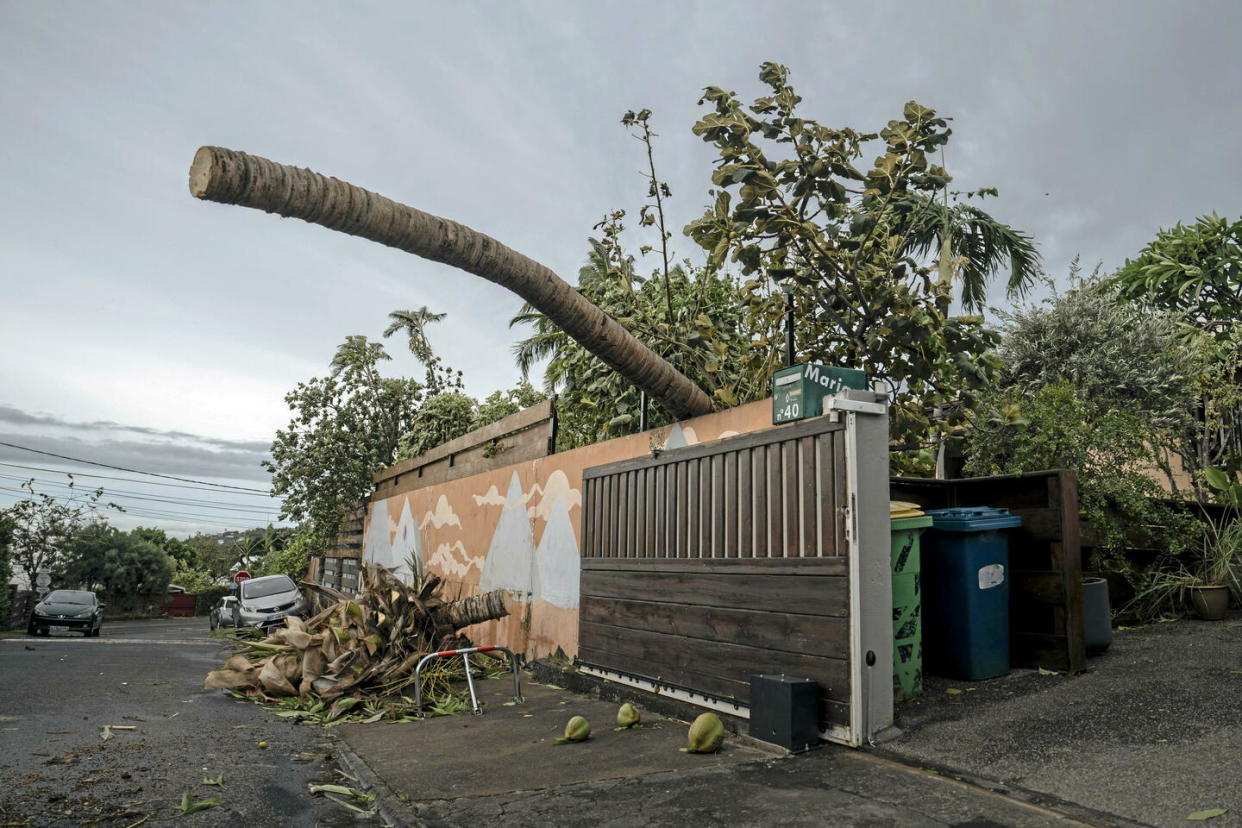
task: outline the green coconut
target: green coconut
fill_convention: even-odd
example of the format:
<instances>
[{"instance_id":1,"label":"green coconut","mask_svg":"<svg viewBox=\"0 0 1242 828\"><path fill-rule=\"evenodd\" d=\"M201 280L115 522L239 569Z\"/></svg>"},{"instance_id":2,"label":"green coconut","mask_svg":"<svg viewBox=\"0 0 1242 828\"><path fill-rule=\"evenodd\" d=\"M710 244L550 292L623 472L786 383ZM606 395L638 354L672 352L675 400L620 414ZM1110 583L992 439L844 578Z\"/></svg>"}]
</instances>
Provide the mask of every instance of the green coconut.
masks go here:
<instances>
[{"instance_id":1,"label":"green coconut","mask_svg":"<svg viewBox=\"0 0 1242 828\"><path fill-rule=\"evenodd\" d=\"M619 728L630 728L638 725L642 719L639 710L631 703L625 703L619 708L616 719Z\"/></svg>"},{"instance_id":2,"label":"green coconut","mask_svg":"<svg viewBox=\"0 0 1242 828\"><path fill-rule=\"evenodd\" d=\"M581 742L587 740L591 734L591 728L589 723L583 716L573 716L566 725L563 738L556 740L556 744L563 744L571 742Z\"/></svg>"},{"instance_id":3,"label":"green coconut","mask_svg":"<svg viewBox=\"0 0 1242 828\"><path fill-rule=\"evenodd\" d=\"M708 712L697 717L690 727L688 734L688 747L687 752L696 753L714 753L720 750L725 734L724 725L716 714Z\"/></svg>"}]
</instances>

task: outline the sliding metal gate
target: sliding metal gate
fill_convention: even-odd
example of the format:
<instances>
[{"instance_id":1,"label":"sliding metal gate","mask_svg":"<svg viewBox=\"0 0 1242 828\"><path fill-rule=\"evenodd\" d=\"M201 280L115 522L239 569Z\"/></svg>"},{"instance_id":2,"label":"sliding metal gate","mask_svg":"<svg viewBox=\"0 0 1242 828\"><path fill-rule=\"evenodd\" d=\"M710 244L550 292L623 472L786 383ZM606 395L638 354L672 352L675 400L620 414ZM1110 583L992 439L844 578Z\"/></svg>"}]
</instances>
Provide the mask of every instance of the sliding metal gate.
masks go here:
<instances>
[{"instance_id":1,"label":"sliding metal gate","mask_svg":"<svg viewBox=\"0 0 1242 828\"><path fill-rule=\"evenodd\" d=\"M830 400L826 416L783 427L585 470L579 661L583 670L741 716L748 716L749 676L782 673L815 679L821 688L820 727L823 737L857 746L891 723L891 595L888 576L887 418L885 407L870 392L848 392L849 396Z\"/></svg>"}]
</instances>

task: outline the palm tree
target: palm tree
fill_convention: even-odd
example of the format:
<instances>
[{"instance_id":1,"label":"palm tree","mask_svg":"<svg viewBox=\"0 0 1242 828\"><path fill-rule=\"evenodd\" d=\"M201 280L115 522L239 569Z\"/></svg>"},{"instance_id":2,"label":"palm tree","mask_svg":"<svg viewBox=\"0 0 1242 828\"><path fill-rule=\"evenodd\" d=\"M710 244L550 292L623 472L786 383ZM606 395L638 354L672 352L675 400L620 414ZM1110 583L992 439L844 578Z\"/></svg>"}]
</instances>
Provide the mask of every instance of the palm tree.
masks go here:
<instances>
[{"instance_id":1,"label":"palm tree","mask_svg":"<svg viewBox=\"0 0 1242 828\"><path fill-rule=\"evenodd\" d=\"M390 323L382 335L387 338L402 330L407 331L409 349L424 365L433 359L433 352L426 335L426 325L441 321L446 317L446 313L434 313L424 306L416 310L397 310L389 314Z\"/></svg>"},{"instance_id":2,"label":"palm tree","mask_svg":"<svg viewBox=\"0 0 1242 828\"><path fill-rule=\"evenodd\" d=\"M961 302L967 310L981 310L985 303L988 279L998 270L1008 264L1007 294L1011 297L1022 297L1041 275L1041 258L1029 234L1015 230L974 205L960 202L951 205L926 194L910 194L907 208L900 213L897 235L906 237L901 254L922 257L933 251L938 252L938 267L942 284L949 283L956 268L961 281Z\"/></svg>"},{"instance_id":3,"label":"palm tree","mask_svg":"<svg viewBox=\"0 0 1242 828\"><path fill-rule=\"evenodd\" d=\"M512 290L555 322L561 329L679 418L706 414L715 408L709 396L695 383L646 346L547 267L462 224L431 215L334 178L220 147L201 147L190 168L190 192L196 198L250 207L289 217L294 217L457 267Z\"/></svg>"},{"instance_id":4,"label":"palm tree","mask_svg":"<svg viewBox=\"0 0 1242 828\"><path fill-rule=\"evenodd\" d=\"M545 393L550 396L558 392L562 377L558 369L558 358L572 341L554 321L527 301L509 322L510 329L520 325L532 325L534 333L513 345L514 360L526 379L535 364L544 360L550 361L545 375ZM620 286L622 295L633 296L635 276L632 258L616 262L605 243L592 237L586 264L579 269L577 290L591 295L609 297ZM610 308L615 313L617 308Z\"/></svg>"}]
</instances>

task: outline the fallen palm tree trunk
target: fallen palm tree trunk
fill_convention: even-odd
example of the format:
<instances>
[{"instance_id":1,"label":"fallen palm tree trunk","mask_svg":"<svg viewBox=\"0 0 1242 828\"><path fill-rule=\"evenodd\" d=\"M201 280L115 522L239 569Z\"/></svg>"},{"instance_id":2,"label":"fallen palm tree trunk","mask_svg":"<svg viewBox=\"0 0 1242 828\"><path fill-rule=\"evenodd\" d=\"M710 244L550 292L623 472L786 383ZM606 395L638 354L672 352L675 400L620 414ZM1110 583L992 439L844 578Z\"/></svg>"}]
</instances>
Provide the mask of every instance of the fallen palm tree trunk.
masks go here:
<instances>
[{"instance_id":1,"label":"fallen palm tree trunk","mask_svg":"<svg viewBox=\"0 0 1242 828\"><path fill-rule=\"evenodd\" d=\"M680 419L708 413L715 407L704 391L545 266L464 225L410 207L335 178L225 148L205 146L197 151L190 170L190 191L195 198L248 207L303 220L460 268L507 288L526 300L582 345Z\"/></svg>"},{"instance_id":2,"label":"fallen palm tree trunk","mask_svg":"<svg viewBox=\"0 0 1242 828\"><path fill-rule=\"evenodd\" d=\"M413 669L422 656L462 643L462 628L507 616L502 590L446 603L439 595L441 579L431 575L415 587L405 584L382 567L371 564L363 569L360 593L355 597L345 596L308 620L288 618L286 627L275 630L265 641L240 641L243 652L230 658L222 668L208 673L203 687L244 691L259 697L315 696L327 701L353 695L395 692L413 679Z\"/></svg>"}]
</instances>

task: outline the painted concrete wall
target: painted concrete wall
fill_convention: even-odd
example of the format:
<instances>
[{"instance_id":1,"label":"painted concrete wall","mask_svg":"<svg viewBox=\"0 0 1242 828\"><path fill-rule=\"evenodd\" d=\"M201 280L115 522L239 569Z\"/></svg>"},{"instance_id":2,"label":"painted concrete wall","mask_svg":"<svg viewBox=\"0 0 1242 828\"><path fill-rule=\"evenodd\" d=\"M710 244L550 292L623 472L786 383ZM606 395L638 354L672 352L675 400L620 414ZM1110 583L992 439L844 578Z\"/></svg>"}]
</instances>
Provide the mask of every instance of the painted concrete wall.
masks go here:
<instances>
[{"instance_id":1,"label":"painted concrete wall","mask_svg":"<svg viewBox=\"0 0 1242 828\"><path fill-rule=\"evenodd\" d=\"M579 568L582 488L582 473L585 468L649 454L654 447L676 448L771 427L771 400L764 400L640 434L624 437L370 502L364 533L364 559L395 568L407 578L412 566L445 579L445 597L465 597L500 588L509 592L509 617L466 630L476 644L504 644L533 658L561 651L570 657L577 654Z\"/></svg>"}]
</instances>

